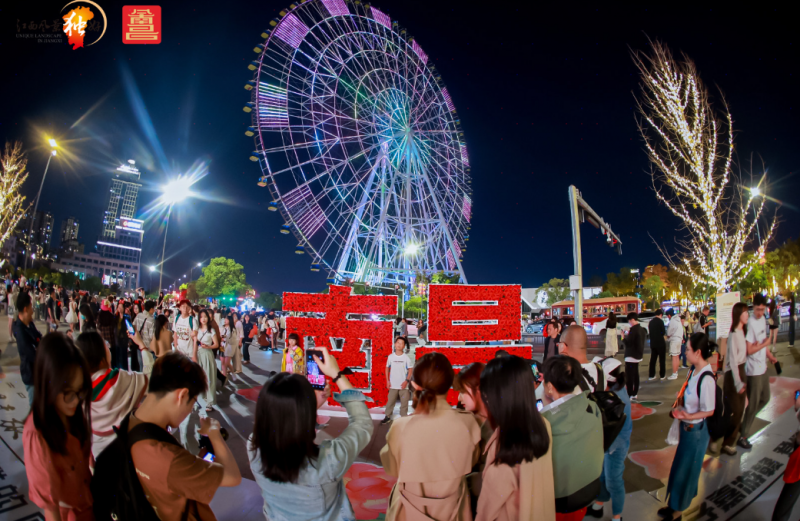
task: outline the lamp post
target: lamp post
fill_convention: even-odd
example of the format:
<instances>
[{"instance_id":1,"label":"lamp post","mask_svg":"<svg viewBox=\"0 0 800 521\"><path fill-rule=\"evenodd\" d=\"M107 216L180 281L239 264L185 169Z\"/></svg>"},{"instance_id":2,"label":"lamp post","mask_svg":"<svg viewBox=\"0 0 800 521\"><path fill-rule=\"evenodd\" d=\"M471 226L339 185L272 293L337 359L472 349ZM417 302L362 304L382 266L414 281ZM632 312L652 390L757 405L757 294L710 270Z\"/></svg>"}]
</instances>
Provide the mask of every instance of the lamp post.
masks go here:
<instances>
[{"instance_id":1,"label":"lamp post","mask_svg":"<svg viewBox=\"0 0 800 521\"><path fill-rule=\"evenodd\" d=\"M163 203L167 205L168 209L166 219L165 229L162 249L162 253L159 271L159 294L162 289L163 277L163 269L165 260L164 256L165 252L168 227L172 209L175 204L182 201L191 195L190 188L192 184L191 178L180 176L179 177L163 186L161 199Z\"/></svg>"},{"instance_id":2,"label":"lamp post","mask_svg":"<svg viewBox=\"0 0 800 521\"><path fill-rule=\"evenodd\" d=\"M797 278L791 278L787 277L786 284L786 289L788 289L790 293L790 303L789 326L789 347L794 347L795 334L796 328L796 290L798 282Z\"/></svg>"},{"instance_id":3,"label":"lamp post","mask_svg":"<svg viewBox=\"0 0 800 521\"><path fill-rule=\"evenodd\" d=\"M33 240L33 226L36 212L37 212L39 201L44 183L51 159L57 155L56 149L57 145L55 139L49 139L49 143L51 150L37 195L35 200L33 212L30 219L30 225L28 247L28 252L26 252L23 272L27 270L28 258L31 249L31 244Z\"/></svg>"},{"instance_id":4,"label":"lamp post","mask_svg":"<svg viewBox=\"0 0 800 521\"><path fill-rule=\"evenodd\" d=\"M152 274L156 269L156 267L154 266L150 266L149 269L149 290L152 291Z\"/></svg>"},{"instance_id":5,"label":"lamp post","mask_svg":"<svg viewBox=\"0 0 800 521\"><path fill-rule=\"evenodd\" d=\"M194 280L193 277L193 269L194 271L195 267L200 268L202 265L202 263L197 263L197 265L196 266L192 266L190 270L190 280Z\"/></svg>"}]
</instances>

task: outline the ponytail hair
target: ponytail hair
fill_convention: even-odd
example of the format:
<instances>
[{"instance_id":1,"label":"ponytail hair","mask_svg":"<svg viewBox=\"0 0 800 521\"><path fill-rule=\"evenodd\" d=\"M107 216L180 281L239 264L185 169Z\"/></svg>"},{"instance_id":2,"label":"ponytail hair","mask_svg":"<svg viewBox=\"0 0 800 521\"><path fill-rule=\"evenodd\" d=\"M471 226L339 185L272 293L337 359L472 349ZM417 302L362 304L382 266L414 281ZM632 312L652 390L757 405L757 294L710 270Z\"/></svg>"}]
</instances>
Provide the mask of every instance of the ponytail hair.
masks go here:
<instances>
[{"instance_id":1,"label":"ponytail hair","mask_svg":"<svg viewBox=\"0 0 800 521\"><path fill-rule=\"evenodd\" d=\"M711 341L707 334L700 332L692 334L689 338L689 346L694 351L700 351L702 357L706 360L712 356L713 352L717 349L717 345L715 342Z\"/></svg>"},{"instance_id":2,"label":"ponytail hair","mask_svg":"<svg viewBox=\"0 0 800 521\"><path fill-rule=\"evenodd\" d=\"M414 392L412 405L416 414L427 414L435 408L436 396L445 395L452 386L454 378L454 371L450 362L443 354L436 352L425 354L417 363L413 370L413 381L420 388Z\"/></svg>"}]
</instances>

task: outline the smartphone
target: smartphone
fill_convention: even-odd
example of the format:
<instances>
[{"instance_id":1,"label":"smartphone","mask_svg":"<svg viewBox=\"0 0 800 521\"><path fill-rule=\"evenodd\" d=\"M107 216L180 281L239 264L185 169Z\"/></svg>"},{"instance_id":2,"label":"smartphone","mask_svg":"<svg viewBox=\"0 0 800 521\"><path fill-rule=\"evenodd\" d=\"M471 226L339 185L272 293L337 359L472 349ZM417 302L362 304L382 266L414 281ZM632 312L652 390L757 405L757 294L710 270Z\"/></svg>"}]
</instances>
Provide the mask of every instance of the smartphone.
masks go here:
<instances>
[{"instance_id":1,"label":"smartphone","mask_svg":"<svg viewBox=\"0 0 800 521\"><path fill-rule=\"evenodd\" d=\"M540 374L537 366L535 363L532 365L532 369L535 380L538 384L539 381L539 378Z\"/></svg>"},{"instance_id":2,"label":"smartphone","mask_svg":"<svg viewBox=\"0 0 800 521\"><path fill-rule=\"evenodd\" d=\"M209 462L213 462L215 459L215 454L208 452L202 459Z\"/></svg>"},{"instance_id":3,"label":"smartphone","mask_svg":"<svg viewBox=\"0 0 800 521\"><path fill-rule=\"evenodd\" d=\"M799 397L800 399L800 390L799 390L797 391L796 391L795 395L795 399L796 401Z\"/></svg>"},{"instance_id":4,"label":"smartphone","mask_svg":"<svg viewBox=\"0 0 800 521\"><path fill-rule=\"evenodd\" d=\"M540 411L543 409L543 401L542 399L538 399L536 403L537 407L537 410Z\"/></svg>"},{"instance_id":5,"label":"smartphone","mask_svg":"<svg viewBox=\"0 0 800 521\"><path fill-rule=\"evenodd\" d=\"M125 322L126 328L129 334L131 335L135 335L135 331L129 319L125 318Z\"/></svg>"},{"instance_id":6,"label":"smartphone","mask_svg":"<svg viewBox=\"0 0 800 521\"><path fill-rule=\"evenodd\" d=\"M307 363L306 361L307 378L309 382L315 390L323 390L325 387L325 376L320 370L318 365L314 360L313 355L316 355L318 359L323 360L323 355L321 351L317 350L306 350Z\"/></svg>"}]
</instances>

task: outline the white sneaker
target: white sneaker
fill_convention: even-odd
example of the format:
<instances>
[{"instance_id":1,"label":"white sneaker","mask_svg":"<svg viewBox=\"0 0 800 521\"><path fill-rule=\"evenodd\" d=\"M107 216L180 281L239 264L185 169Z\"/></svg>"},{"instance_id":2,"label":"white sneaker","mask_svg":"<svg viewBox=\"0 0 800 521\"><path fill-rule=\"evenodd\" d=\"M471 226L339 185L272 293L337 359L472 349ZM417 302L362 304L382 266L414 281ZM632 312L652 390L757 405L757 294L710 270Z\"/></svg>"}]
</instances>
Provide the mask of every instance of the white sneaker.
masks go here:
<instances>
[{"instance_id":1,"label":"white sneaker","mask_svg":"<svg viewBox=\"0 0 800 521\"><path fill-rule=\"evenodd\" d=\"M647 379L649 380L647 381L652 381L657 379L657 377L652 377Z\"/></svg>"},{"instance_id":2,"label":"white sneaker","mask_svg":"<svg viewBox=\"0 0 800 521\"><path fill-rule=\"evenodd\" d=\"M638 395L631 397L631 401L635 401L638 402Z\"/></svg>"},{"instance_id":3,"label":"white sneaker","mask_svg":"<svg viewBox=\"0 0 800 521\"><path fill-rule=\"evenodd\" d=\"M672 375L667 378L667 380L674 380L678 379L678 372L672 374Z\"/></svg>"}]
</instances>

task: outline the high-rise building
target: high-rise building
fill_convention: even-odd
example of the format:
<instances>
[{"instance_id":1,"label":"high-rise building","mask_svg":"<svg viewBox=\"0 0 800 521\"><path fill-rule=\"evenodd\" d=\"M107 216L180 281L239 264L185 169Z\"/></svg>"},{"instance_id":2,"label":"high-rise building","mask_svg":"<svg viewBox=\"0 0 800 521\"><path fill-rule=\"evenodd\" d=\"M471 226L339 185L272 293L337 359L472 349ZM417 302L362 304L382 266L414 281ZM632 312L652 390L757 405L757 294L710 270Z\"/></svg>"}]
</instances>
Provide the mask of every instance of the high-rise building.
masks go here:
<instances>
[{"instance_id":1,"label":"high-rise building","mask_svg":"<svg viewBox=\"0 0 800 521\"><path fill-rule=\"evenodd\" d=\"M22 244L30 242L31 246L30 253L37 254L37 256L45 257L49 255L54 226L54 219L51 213L42 211L38 211L32 216L28 213L20 220L18 236L23 239ZM30 252L25 251L26 255Z\"/></svg>"},{"instance_id":2,"label":"high-rise building","mask_svg":"<svg viewBox=\"0 0 800 521\"><path fill-rule=\"evenodd\" d=\"M117 221L123 219L131 219L135 217L138 192L141 187L140 180L140 172L135 166L135 160L128 160L128 164L123 164L115 170L115 177L111 180L107 202L103 220L103 230L101 235L102 239L109 239L116 236Z\"/></svg>"},{"instance_id":3,"label":"high-rise building","mask_svg":"<svg viewBox=\"0 0 800 521\"><path fill-rule=\"evenodd\" d=\"M109 194L103 219L103 229L96 246L97 253L103 258L111 260L113 264L111 268L106 268L103 274L104 284L118 283L122 288L136 289L140 282L140 267L143 238L143 221L134 218L137 210L136 206L140 184L140 173L132 159L116 169L115 176L110 183ZM124 270L114 268L118 266L125 266Z\"/></svg>"},{"instance_id":4,"label":"high-rise building","mask_svg":"<svg viewBox=\"0 0 800 521\"><path fill-rule=\"evenodd\" d=\"M60 235L60 241L62 245L71 241L78 241L79 221L74 217L71 216L61 222Z\"/></svg>"}]
</instances>

